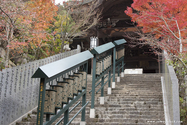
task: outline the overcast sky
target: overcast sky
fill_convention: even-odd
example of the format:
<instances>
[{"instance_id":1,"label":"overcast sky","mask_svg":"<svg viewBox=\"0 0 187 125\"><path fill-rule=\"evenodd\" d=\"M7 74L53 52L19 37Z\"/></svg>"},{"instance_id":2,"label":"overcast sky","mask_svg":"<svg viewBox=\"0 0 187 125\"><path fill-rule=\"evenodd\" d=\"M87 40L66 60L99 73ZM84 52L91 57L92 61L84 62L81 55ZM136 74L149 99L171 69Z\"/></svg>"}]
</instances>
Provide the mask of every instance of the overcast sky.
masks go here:
<instances>
[{"instance_id":1,"label":"overcast sky","mask_svg":"<svg viewBox=\"0 0 187 125\"><path fill-rule=\"evenodd\" d=\"M64 2L62 1L67 1L69 0L55 0L55 4L59 4L58 3L62 4Z\"/></svg>"}]
</instances>

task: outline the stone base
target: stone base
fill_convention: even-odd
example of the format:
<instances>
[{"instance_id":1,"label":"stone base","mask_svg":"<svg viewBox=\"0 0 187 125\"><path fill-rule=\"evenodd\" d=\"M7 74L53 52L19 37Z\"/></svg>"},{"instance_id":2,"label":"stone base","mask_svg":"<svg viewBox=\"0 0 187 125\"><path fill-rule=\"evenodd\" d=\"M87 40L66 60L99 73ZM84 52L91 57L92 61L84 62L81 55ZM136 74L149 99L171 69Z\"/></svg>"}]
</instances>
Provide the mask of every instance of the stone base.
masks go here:
<instances>
[{"instance_id":1,"label":"stone base","mask_svg":"<svg viewBox=\"0 0 187 125\"><path fill-rule=\"evenodd\" d=\"M124 72L126 74L143 74L143 69L142 68L138 68L136 69L125 69Z\"/></svg>"},{"instance_id":2,"label":"stone base","mask_svg":"<svg viewBox=\"0 0 187 125\"><path fill-rule=\"evenodd\" d=\"M85 121L81 121L80 124L81 125L86 125L86 122Z\"/></svg>"},{"instance_id":3,"label":"stone base","mask_svg":"<svg viewBox=\"0 0 187 125\"><path fill-rule=\"evenodd\" d=\"M104 97L99 97L100 99L100 103L101 105L104 104Z\"/></svg>"},{"instance_id":4,"label":"stone base","mask_svg":"<svg viewBox=\"0 0 187 125\"><path fill-rule=\"evenodd\" d=\"M90 118L95 118L95 109L90 109Z\"/></svg>"},{"instance_id":5,"label":"stone base","mask_svg":"<svg viewBox=\"0 0 187 125\"><path fill-rule=\"evenodd\" d=\"M110 96L111 92L111 87L108 87L107 95L108 93Z\"/></svg>"},{"instance_id":6,"label":"stone base","mask_svg":"<svg viewBox=\"0 0 187 125\"><path fill-rule=\"evenodd\" d=\"M120 82L120 77L117 77L117 82Z\"/></svg>"},{"instance_id":7,"label":"stone base","mask_svg":"<svg viewBox=\"0 0 187 125\"><path fill-rule=\"evenodd\" d=\"M112 88L115 88L115 82L112 82Z\"/></svg>"},{"instance_id":8,"label":"stone base","mask_svg":"<svg viewBox=\"0 0 187 125\"><path fill-rule=\"evenodd\" d=\"M121 77L124 77L124 72L121 72Z\"/></svg>"}]
</instances>

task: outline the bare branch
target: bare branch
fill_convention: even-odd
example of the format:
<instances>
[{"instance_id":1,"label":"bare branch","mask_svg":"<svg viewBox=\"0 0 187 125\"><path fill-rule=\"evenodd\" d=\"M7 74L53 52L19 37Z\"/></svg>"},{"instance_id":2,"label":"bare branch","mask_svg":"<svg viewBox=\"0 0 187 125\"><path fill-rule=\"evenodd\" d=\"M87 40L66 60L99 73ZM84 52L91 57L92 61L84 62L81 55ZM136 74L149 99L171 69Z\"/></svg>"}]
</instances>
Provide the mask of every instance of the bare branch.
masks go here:
<instances>
[{"instance_id":1,"label":"bare branch","mask_svg":"<svg viewBox=\"0 0 187 125\"><path fill-rule=\"evenodd\" d=\"M12 25L15 27L13 21L7 13L0 7L0 9L9 19ZM8 21L8 23L9 23L9 22Z\"/></svg>"},{"instance_id":2,"label":"bare branch","mask_svg":"<svg viewBox=\"0 0 187 125\"><path fill-rule=\"evenodd\" d=\"M72 28L70 33L69 35L73 38L77 36L82 36L86 34L88 30L96 25L100 18L99 18L101 14L101 12L98 12L97 9L98 5L100 4L98 0L94 0L96 1L91 1L93 2L89 5L80 4L80 5L75 4L71 5L73 4L70 5L71 10L74 10L69 14L71 14L73 19L74 19L75 23L74 27Z\"/></svg>"},{"instance_id":3,"label":"bare branch","mask_svg":"<svg viewBox=\"0 0 187 125\"><path fill-rule=\"evenodd\" d=\"M179 34L179 38L180 48L180 53L182 53L182 44L181 33L177 20L175 21L178 29Z\"/></svg>"},{"instance_id":4,"label":"bare branch","mask_svg":"<svg viewBox=\"0 0 187 125\"><path fill-rule=\"evenodd\" d=\"M179 40L179 39L175 34L169 27L168 23L166 21L163 16L159 17L163 20L166 26L170 32L171 33L172 33L175 38Z\"/></svg>"}]
</instances>

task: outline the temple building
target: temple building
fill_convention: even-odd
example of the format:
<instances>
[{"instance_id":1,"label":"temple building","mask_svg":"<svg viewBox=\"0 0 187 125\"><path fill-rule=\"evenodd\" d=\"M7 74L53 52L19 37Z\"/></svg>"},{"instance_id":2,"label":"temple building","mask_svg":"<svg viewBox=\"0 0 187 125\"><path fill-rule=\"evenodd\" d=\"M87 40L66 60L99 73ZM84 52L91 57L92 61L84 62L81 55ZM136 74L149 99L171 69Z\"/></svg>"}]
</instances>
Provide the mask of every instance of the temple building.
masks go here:
<instances>
[{"instance_id":1,"label":"temple building","mask_svg":"<svg viewBox=\"0 0 187 125\"><path fill-rule=\"evenodd\" d=\"M147 44L146 46L138 45L138 44L133 46L132 41L132 40L127 37L127 34L131 34L131 36L136 35L136 33L135 33L137 29L131 20L131 18L124 13L128 6L130 7L133 2L133 0L98 0L99 4L97 10L99 12L101 12L100 19L97 24L97 25L91 28L86 36L82 36L74 38L73 42L70 46L72 49L76 47L78 43L81 47L83 52L84 51L90 49L90 45L93 43L90 43L91 39L96 38L98 39L96 43L100 45L104 44L108 42L112 42L119 39L124 39L128 42L125 45L125 68L143 68L143 73L158 73L161 71L159 57L153 53L149 46ZM85 0L84 3L87 6L91 5L93 0Z\"/></svg>"}]
</instances>

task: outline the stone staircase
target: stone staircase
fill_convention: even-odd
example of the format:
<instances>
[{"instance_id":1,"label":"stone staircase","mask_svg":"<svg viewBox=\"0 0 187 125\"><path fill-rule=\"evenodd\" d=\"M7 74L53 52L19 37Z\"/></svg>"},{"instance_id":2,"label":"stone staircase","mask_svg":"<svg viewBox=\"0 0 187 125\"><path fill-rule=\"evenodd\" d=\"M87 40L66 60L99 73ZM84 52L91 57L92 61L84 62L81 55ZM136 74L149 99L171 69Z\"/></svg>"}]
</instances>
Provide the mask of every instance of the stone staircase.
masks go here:
<instances>
[{"instance_id":1,"label":"stone staircase","mask_svg":"<svg viewBox=\"0 0 187 125\"><path fill-rule=\"evenodd\" d=\"M107 96L107 84L104 90L105 104L100 106L99 101L100 93L97 94L95 100L95 109L96 117L91 119L89 116L90 112L91 102L90 102L86 108L86 124L89 125L164 125L164 112L162 98L162 90L161 85L160 74L141 74L137 75L125 75L125 77L120 79L122 80L118 83L116 83L116 88L112 90L112 94ZM33 113L28 115L28 117L23 119L21 122L17 122L17 125L36 125L36 111L33 111ZM91 76L88 76L88 84L87 101L91 100L91 95L89 92L91 89ZM79 125L81 120L81 112L74 120L71 124L74 125ZM75 110L71 112L69 118L71 119L77 111L81 108L81 103ZM96 90L100 89L98 87Z\"/></svg>"}]
</instances>

